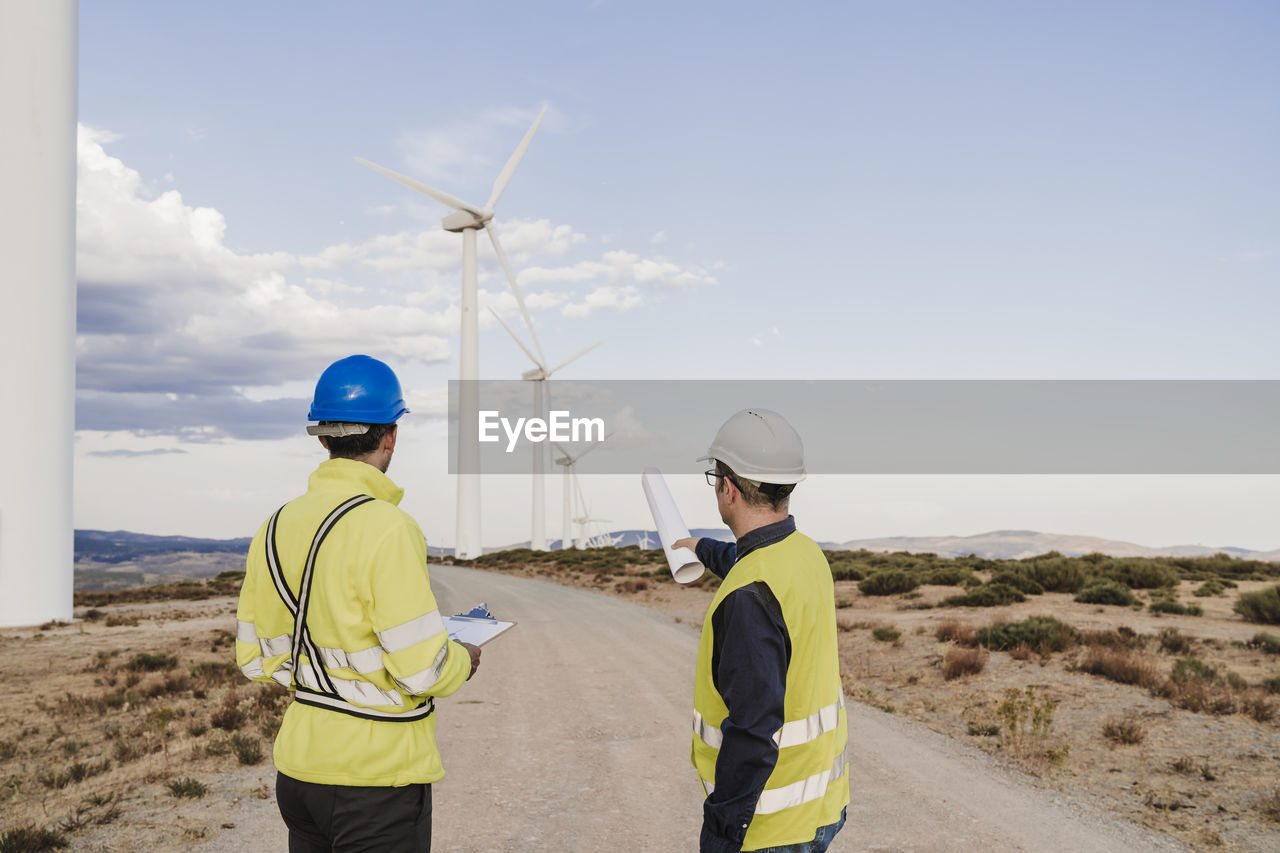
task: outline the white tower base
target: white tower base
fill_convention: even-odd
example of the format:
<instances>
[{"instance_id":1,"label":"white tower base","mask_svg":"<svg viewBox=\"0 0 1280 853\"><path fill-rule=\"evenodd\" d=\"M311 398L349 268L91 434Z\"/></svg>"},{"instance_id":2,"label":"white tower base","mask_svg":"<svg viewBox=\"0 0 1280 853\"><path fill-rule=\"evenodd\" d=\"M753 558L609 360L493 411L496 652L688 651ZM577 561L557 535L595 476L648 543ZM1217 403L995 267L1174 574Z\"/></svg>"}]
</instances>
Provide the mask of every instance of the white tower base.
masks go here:
<instances>
[{"instance_id":1,"label":"white tower base","mask_svg":"<svg viewBox=\"0 0 1280 853\"><path fill-rule=\"evenodd\" d=\"M0 626L33 625L54 619L69 620L72 614L74 543L72 501L75 371L75 220L78 3L74 0L8 0L0 5L0 116L6 117L0 143L0 252L4 265L4 305L0 312L0 363L5 371L3 412L0 416L0 612Z\"/></svg>"}]
</instances>

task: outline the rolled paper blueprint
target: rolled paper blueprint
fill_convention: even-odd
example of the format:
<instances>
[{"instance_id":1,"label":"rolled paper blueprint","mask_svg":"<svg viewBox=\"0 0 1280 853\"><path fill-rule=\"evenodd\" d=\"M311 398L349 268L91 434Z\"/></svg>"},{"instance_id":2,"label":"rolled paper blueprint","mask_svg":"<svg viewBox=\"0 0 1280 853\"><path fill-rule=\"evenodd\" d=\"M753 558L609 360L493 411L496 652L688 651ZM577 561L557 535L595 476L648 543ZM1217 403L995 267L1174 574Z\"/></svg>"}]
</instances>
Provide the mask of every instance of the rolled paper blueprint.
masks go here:
<instances>
[{"instance_id":1,"label":"rolled paper blueprint","mask_svg":"<svg viewBox=\"0 0 1280 853\"><path fill-rule=\"evenodd\" d=\"M690 533L680 513L660 471L655 467L645 467L642 476L642 486L673 576L678 583L690 583L700 578L705 570L693 551L687 548L671 549L670 544L680 539L689 537Z\"/></svg>"}]
</instances>

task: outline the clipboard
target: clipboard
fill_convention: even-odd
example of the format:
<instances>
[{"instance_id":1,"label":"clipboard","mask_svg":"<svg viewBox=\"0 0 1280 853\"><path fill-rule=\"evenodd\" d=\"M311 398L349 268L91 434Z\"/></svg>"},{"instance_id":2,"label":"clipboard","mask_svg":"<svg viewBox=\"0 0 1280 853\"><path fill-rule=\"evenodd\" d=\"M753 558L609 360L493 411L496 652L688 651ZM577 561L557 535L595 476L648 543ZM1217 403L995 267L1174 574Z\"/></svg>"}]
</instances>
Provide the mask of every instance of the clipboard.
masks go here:
<instances>
[{"instance_id":1,"label":"clipboard","mask_svg":"<svg viewBox=\"0 0 1280 853\"><path fill-rule=\"evenodd\" d=\"M515 621L503 621L493 618L488 609L487 604L483 602L469 612L442 617L450 639L482 647L487 643L516 625Z\"/></svg>"}]
</instances>

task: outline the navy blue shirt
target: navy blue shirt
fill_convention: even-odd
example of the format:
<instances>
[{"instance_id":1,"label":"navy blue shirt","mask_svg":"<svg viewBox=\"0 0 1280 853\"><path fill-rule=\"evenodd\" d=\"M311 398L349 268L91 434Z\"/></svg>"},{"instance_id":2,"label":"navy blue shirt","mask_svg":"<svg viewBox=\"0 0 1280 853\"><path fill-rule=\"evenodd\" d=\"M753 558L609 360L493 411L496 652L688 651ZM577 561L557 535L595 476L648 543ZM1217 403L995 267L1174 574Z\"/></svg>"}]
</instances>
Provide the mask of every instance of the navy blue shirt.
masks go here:
<instances>
[{"instance_id":1,"label":"navy blue shirt","mask_svg":"<svg viewBox=\"0 0 1280 853\"><path fill-rule=\"evenodd\" d=\"M755 811L757 801L777 761L778 748L772 737L783 726L786 674L791 652L790 641L781 608L767 584L759 581L742 587L726 596L712 615L713 641L711 676L729 711L720 727L723 738L717 759L714 790L704 803L704 819L700 841L700 853L738 853ZM796 530L793 516L751 531L732 544L703 537L696 545L698 561L722 578L726 578L738 561L753 551L780 541Z\"/></svg>"}]
</instances>

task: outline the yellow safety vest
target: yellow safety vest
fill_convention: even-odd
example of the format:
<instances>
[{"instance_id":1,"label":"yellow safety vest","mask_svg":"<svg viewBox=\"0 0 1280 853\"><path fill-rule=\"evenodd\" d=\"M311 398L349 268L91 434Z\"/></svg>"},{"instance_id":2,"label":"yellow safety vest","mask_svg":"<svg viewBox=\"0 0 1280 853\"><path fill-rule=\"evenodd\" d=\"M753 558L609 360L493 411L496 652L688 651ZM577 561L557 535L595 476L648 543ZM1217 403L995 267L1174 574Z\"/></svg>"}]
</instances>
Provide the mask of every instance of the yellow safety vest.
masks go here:
<instances>
[{"instance_id":1,"label":"yellow safety vest","mask_svg":"<svg viewBox=\"0 0 1280 853\"><path fill-rule=\"evenodd\" d=\"M729 712L711 677L714 642L713 614L729 593L755 582L766 583L779 603L790 640L791 655L786 674L783 727L773 736L779 747L777 763L764 788L744 840L743 851L811 841L819 827L836 823L849 800L846 766L847 727L837 645L833 582L829 565L816 542L795 531L782 540L750 552L733 566L709 607L703 624L695 681L692 759L707 794L714 790L716 762L721 742L720 725Z\"/></svg>"},{"instance_id":2,"label":"yellow safety vest","mask_svg":"<svg viewBox=\"0 0 1280 853\"><path fill-rule=\"evenodd\" d=\"M244 675L256 681L275 681L297 692L286 712L274 748L275 767L290 777L309 782L357 786L394 786L435 782L445 775L436 742L432 697L448 696L462 686L471 670L468 652L449 638L430 587L424 537L415 521L397 506L404 492L374 466L346 458L324 461L311 476L307 493L287 504L260 529L251 544L237 614L236 660Z\"/></svg>"}]
</instances>

